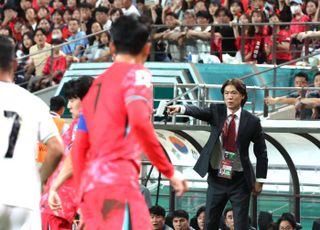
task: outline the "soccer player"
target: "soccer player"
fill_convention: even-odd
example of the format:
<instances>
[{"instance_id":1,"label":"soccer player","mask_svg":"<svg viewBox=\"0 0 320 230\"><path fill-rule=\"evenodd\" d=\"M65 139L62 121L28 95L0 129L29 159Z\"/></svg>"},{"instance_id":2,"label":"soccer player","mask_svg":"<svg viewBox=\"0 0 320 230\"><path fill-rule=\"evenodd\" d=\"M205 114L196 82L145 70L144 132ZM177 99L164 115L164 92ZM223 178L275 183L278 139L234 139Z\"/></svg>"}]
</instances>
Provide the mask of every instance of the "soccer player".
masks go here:
<instances>
[{"instance_id":1,"label":"soccer player","mask_svg":"<svg viewBox=\"0 0 320 230\"><path fill-rule=\"evenodd\" d=\"M149 30L148 26L132 16L122 16L114 23L111 30L112 43L111 50L115 51L114 64L106 71L96 79L82 103L83 115L80 115L78 129L72 153L72 161L74 178L79 187L82 202L81 209L85 224L87 229L109 229L118 230L122 229L143 230L152 229L149 213L143 197L139 189L139 176L141 165L141 151L145 153L149 159L170 181L177 194L182 195L187 189L187 184L182 174L174 170L163 151L156 137L151 120L153 108L151 73L143 65L149 54L151 45L148 41L149 35Z\"/></svg>"},{"instance_id":2,"label":"soccer player","mask_svg":"<svg viewBox=\"0 0 320 230\"><path fill-rule=\"evenodd\" d=\"M63 145L57 129L49 113L49 109L43 101L17 85L13 84L13 80L16 64L14 42L8 37L0 36L0 96L1 100L0 107L0 180L1 187L0 192L0 224L1 228L14 230L19 229L29 229L36 230L41 229L39 206L40 196L40 182L44 183L57 166L63 154ZM48 151L47 156L40 170L40 179L35 160L39 141L45 143Z\"/></svg>"},{"instance_id":3,"label":"soccer player","mask_svg":"<svg viewBox=\"0 0 320 230\"><path fill-rule=\"evenodd\" d=\"M41 204L42 228L45 229L56 230L67 229L71 230L73 221L75 217L78 207L78 203L76 199L76 193L73 182L72 175L72 171L70 153L76 132L81 105L81 101L84 97L89 89L93 81L93 77L80 77L80 78L71 80L64 85L64 91L65 95L68 99L68 107L73 119L69 128L62 137L65 145L64 157L53 174L49 179L41 198ZM56 191L59 196L60 208L53 211L49 206L48 199L49 193L55 193ZM61 179L63 179L64 183L60 183Z\"/></svg>"}]
</instances>

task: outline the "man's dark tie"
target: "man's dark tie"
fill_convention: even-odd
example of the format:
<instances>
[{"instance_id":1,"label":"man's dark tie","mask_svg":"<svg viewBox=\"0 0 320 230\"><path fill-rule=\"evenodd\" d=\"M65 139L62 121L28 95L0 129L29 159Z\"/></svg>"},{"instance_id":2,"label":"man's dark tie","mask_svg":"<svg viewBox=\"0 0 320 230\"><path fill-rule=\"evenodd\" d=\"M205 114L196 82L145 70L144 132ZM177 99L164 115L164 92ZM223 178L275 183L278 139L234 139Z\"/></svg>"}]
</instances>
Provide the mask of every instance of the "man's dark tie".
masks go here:
<instances>
[{"instance_id":1,"label":"man's dark tie","mask_svg":"<svg viewBox=\"0 0 320 230\"><path fill-rule=\"evenodd\" d=\"M226 121L225 126L223 134L223 146L226 151L235 152L236 152L237 149L236 144L236 126L235 121L236 115L232 114L232 117L228 126L227 122L227 118Z\"/></svg>"}]
</instances>

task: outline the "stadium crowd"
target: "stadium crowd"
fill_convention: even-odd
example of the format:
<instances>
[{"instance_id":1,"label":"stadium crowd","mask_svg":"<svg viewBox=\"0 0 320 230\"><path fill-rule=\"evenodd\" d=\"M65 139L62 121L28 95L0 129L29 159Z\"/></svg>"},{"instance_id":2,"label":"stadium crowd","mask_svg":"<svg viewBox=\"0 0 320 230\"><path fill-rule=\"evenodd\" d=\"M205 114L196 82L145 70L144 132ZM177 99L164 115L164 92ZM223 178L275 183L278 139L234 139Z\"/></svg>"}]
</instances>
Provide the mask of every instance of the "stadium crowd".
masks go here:
<instances>
[{"instance_id":1,"label":"stadium crowd","mask_svg":"<svg viewBox=\"0 0 320 230\"><path fill-rule=\"evenodd\" d=\"M153 230L204 230L205 221L205 206L201 206L197 211L195 217L189 218L188 212L184 210L176 210L166 215L165 209L161 206L157 205L149 208L151 222L153 226ZM300 224L296 222L294 215L290 213L283 213L274 223L273 219L272 214L267 212L262 212L259 216L259 221L258 225L260 230L296 230L301 229ZM229 207L225 209L221 218L219 230L235 230L233 215L233 209ZM257 229L250 225L248 230L254 230Z\"/></svg>"},{"instance_id":2,"label":"stadium crowd","mask_svg":"<svg viewBox=\"0 0 320 230\"><path fill-rule=\"evenodd\" d=\"M300 0L220 0L164 0L160 1L142 0L26 0L7 0L0 3L0 34L12 37L16 44L16 53L19 63L16 73L15 82L22 85L31 91L35 91L46 87L52 84L58 84L62 77L64 72L72 62L89 62L112 61L108 46L110 38L109 31L113 22L122 15L131 15L144 16L153 26L153 32L151 38L153 42L153 51L149 60L160 61L190 61L198 63L242 62L255 63L283 63L301 56L304 40L317 37L319 12L318 1L314 0L308 0L304 2ZM71 42L59 48L55 48L53 52L48 49L53 45L58 45L67 41ZM318 47L318 42L312 40L314 44L308 45L314 52ZM293 24L313 21L313 25ZM282 22L288 23L282 26L270 24ZM96 32L96 36L84 37ZM245 23L256 23L256 25L249 25Z\"/></svg>"}]
</instances>

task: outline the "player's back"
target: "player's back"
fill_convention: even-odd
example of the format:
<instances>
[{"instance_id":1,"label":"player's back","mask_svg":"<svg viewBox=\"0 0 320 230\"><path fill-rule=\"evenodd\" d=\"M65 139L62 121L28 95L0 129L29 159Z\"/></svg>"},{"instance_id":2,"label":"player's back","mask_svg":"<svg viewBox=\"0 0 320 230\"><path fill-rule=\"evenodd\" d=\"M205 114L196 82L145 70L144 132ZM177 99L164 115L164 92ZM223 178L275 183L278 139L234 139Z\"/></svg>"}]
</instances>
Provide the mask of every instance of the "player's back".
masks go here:
<instances>
[{"instance_id":1,"label":"player's back","mask_svg":"<svg viewBox=\"0 0 320 230\"><path fill-rule=\"evenodd\" d=\"M0 203L19 207L34 208L38 206L38 202L40 195L40 183L38 171L35 160L37 152L38 140L47 140L58 133L49 114L49 110L43 101L20 87L13 84L0 82L0 96L1 100L0 107L0 162L0 181L1 185L0 194Z\"/></svg>"},{"instance_id":2,"label":"player's back","mask_svg":"<svg viewBox=\"0 0 320 230\"><path fill-rule=\"evenodd\" d=\"M89 131L90 147L90 155L94 158L103 158L114 159L118 158L127 159L132 159L136 157L139 151L139 147L131 133L128 121L127 104L132 100L139 98L143 98L150 108L152 107L152 88L150 84L146 88L145 82L151 83L151 74L141 65L124 63L115 63L105 72L97 78L83 102L83 110Z\"/></svg>"}]
</instances>

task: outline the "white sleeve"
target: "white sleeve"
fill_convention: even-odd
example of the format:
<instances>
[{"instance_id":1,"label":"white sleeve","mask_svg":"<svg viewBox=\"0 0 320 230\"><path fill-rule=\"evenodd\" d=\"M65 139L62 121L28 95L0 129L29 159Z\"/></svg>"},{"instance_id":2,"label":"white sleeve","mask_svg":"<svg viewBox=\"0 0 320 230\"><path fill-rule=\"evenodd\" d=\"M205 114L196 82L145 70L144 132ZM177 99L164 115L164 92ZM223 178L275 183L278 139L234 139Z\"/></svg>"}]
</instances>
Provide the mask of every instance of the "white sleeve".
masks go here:
<instances>
[{"instance_id":1,"label":"white sleeve","mask_svg":"<svg viewBox=\"0 0 320 230\"><path fill-rule=\"evenodd\" d=\"M41 101L39 104L39 111L37 112L39 121L39 135L38 139L43 143L45 143L52 137L57 136L58 138L59 134L58 130L49 112L49 108L48 107L45 103Z\"/></svg>"}]
</instances>

